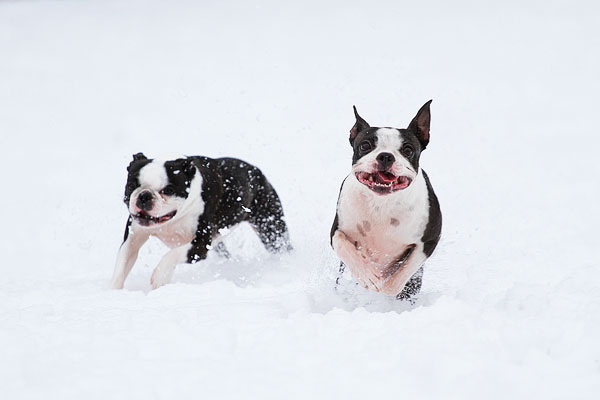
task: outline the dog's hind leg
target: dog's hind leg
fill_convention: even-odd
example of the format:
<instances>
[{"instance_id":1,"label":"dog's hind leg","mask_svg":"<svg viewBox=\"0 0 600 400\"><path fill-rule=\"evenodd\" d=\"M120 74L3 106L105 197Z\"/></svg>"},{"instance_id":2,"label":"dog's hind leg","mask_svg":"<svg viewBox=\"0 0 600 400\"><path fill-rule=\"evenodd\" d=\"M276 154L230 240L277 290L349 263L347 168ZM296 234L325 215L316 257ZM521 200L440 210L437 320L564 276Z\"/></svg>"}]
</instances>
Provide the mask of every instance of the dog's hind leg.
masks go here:
<instances>
[{"instance_id":1,"label":"dog's hind leg","mask_svg":"<svg viewBox=\"0 0 600 400\"><path fill-rule=\"evenodd\" d=\"M337 287L338 284L339 286L340 280L342 277L346 267L344 263L341 260L340 263L338 273L338 277L337 277L335 282Z\"/></svg>"},{"instance_id":2,"label":"dog's hind leg","mask_svg":"<svg viewBox=\"0 0 600 400\"><path fill-rule=\"evenodd\" d=\"M406 284L401 292L395 297L400 300L408 300L415 295L419 293L422 285L423 267L421 267L410 279Z\"/></svg>"},{"instance_id":3,"label":"dog's hind leg","mask_svg":"<svg viewBox=\"0 0 600 400\"><path fill-rule=\"evenodd\" d=\"M263 175L258 184L262 185L257 190L257 194L254 198L249 221L255 229L260 239L268 251L272 252L291 251L292 247L290 242L288 229L284 219L283 209L279 198L275 190L266 179Z\"/></svg>"}]
</instances>

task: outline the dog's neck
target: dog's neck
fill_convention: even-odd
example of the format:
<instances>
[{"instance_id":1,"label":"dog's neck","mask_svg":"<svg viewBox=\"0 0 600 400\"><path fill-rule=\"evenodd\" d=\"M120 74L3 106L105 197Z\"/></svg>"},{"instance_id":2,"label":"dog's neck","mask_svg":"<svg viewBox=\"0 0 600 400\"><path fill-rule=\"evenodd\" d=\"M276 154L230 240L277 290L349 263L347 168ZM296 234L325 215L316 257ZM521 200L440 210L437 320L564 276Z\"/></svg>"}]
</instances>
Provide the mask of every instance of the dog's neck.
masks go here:
<instances>
[{"instance_id":1,"label":"dog's neck","mask_svg":"<svg viewBox=\"0 0 600 400\"><path fill-rule=\"evenodd\" d=\"M204 180L198 168L194 167L196 171L190 183L190 189L188 193L188 196L181 208L182 215L191 210L192 208L194 212L200 212L201 215L204 211L204 202L201 195L202 193L202 184ZM196 207L196 203L199 203L200 208L198 210Z\"/></svg>"},{"instance_id":2,"label":"dog's neck","mask_svg":"<svg viewBox=\"0 0 600 400\"><path fill-rule=\"evenodd\" d=\"M204 202L201 195L202 190L203 178L200 172L196 166L194 176L191 181L189 186L189 190L187 198L180 209L178 210L177 214L183 217L190 212L198 213L198 216L204 212Z\"/></svg>"}]
</instances>

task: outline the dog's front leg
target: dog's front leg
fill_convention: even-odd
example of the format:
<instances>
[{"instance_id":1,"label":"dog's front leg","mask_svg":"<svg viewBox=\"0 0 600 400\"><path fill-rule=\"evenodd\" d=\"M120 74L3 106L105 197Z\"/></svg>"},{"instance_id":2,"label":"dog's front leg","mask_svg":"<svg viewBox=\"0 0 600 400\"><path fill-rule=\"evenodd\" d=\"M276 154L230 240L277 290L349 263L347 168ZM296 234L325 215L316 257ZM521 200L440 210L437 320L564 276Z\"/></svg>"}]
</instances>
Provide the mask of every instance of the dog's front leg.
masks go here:
<instances>
[{"instance_id":1,"label":"dog's front leg","mask_svg":"<svg viewBox=\"0 0 600 400\"><path fill-rule=\"evenodd\" d=\"M382 271L379 270L373 257L368 249L361 248L357 242L352 240L344 233L338 229L332 237L332 246L340 258L349 268L352 275L363 287L377 291L381 290L382 283L381 276Z\"/></svg>"},{"instance_id":2,"label":"dog's front leg","mask_svg":"<svg viewBox=\"0 0 600 400\"><path fill-rule=\"evenodd\" d=\"M198 229L196 236L192 242L186 244L172 249L163 257L158 265L153 272L151 279L152 288L155 289L171 281L176 265L184 263L192 263L206 258L208 250L211 244L212 236L212 231L208 224L201 222Z\"/></svg>"},{"instance_id":3,"label":"dog's front leg","mask_svg":"<svg viewBox=\"0 0 600 400\"><path fill-rule=\"evenodd\" d=\"M186 244L172 249L161 259L158 265L154 270L152 274L151 281L152 288L155 289L170 282L172 278L175 268L178 264L187 263L188 261L188 252L192 246L190 242Z\"/></svg>"},{"instance_id":4,"label":"dog's front leg","mask_svg":"<svg viewBox=\"0 0 600 400\"><path fill-rule=\"evenodd\" d=\"M126 278L130 272L138 256L139 251L141 247L148 239L149 235L143 232L130 232L131 220L128 220L125 233L125 238L119 250L113 276L111 280L111 287L114 289L122 289Z\"/></svg>"},{"instance_id":5,"label":"dog's front leg","mask_svg":"<svg viewBox=\"0 0 600 400\"><path fill-rule=\"evenodd\" d=\"M405 261L397 269L393 274L386 279L382 289L384 293L395 296L400 294L411 277L416 273L426 260L427 256L419 249L415 248Z\"/></svg>"}]
</instances>

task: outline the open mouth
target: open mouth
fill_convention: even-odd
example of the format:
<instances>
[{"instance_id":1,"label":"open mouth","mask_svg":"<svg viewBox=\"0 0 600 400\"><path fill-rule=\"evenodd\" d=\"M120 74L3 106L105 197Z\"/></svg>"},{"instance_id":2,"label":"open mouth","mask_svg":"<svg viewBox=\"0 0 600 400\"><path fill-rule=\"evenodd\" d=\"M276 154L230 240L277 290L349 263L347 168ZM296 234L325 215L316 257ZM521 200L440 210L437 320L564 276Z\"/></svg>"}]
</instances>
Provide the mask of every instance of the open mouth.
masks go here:
<instances>
[{"instance_id":1,"label":"open mouth","mask_svg":"<svg viewBox=\"0 0 600 400\"><path fill-rule=\"evenodd\" d=\"M385 171L377 171L373 173L363 172L356 173L356 179L370 189L379 194L386 194L405 189L412 183L412 179L406 176L397 176Z\"/></svg>"},{"instance_id":2,"label":"open mouth","mask_svg":"<svg viewBox=\"0 0 600 400\"><path fill-rule=\"evenodd\" d=\"M155 217L149 214L144 211L140 211L137 215L132 215L141 226L147 226L164 223L172 219L175 215L177 211L176 210L169 213L159 217Z\"/></svg>"}]
</instances>

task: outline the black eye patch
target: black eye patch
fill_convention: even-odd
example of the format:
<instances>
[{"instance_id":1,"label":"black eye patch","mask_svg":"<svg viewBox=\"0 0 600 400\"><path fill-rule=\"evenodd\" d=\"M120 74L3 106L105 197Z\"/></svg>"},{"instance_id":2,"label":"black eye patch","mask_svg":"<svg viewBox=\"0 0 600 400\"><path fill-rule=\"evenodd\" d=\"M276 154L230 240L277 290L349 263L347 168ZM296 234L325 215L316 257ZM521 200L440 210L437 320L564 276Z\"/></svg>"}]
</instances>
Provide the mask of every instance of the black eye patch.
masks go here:
<instances>
[{"instance_id":1,"label":"black eye patch","mask_svg":"<svg viewBox=\"0 0 600 400\"><path fill-rule=\"evenodd\" d=\"M403 143L399 150L402 155L408 160L416 171L418 170L419 166L419 161L421 150L421 145L417 137L413 133L409 131L404 129L399 130Z\"/></svg>"},{"instance_id":2,"label":"black eye patch","mask_svg":"<svg viewBox=\"0 0 600 400\"><path fill-rule=\"evenodd\" d=\"M377 137L376 133L378 128L368 128L357 135L353 143L353 148L354 152L353 157L353 165L361 158L375 149L377 145Z\"/></svg>"},{"instance_id":3,"label":"black eye patch","mask_svg":"<svg viewBox=\"0 0 600 400\"><path fill-rule=\"evenodd\" d=\"M175 194L175 189L173 185L170 184L168 185L160 191L160 193L166 196L171 196Z\"/></svg>"}]
</instances>

